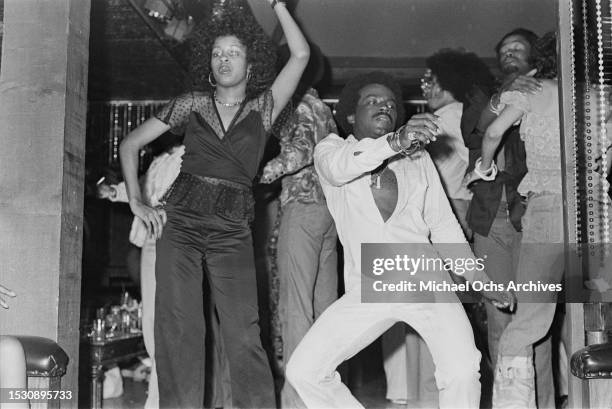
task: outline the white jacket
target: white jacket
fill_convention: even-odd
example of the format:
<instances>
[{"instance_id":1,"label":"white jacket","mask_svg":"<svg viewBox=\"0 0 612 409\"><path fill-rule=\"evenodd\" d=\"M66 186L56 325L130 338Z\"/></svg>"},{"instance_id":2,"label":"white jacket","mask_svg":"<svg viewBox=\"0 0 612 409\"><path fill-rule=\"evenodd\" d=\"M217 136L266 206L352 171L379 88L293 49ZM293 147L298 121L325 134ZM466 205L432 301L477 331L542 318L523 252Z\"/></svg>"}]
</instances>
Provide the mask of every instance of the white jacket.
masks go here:
<instances>
[{"instance_id":1,"label":"white jacket","mask_svg":"<svg viewBox=\"0 0 612 409\"><path fill-rule=\"evenodd\" d=\"M141 187L144 200L147 205L156 206L160 204L159 200L163 197L180 172L182 162L182 158L185 152L185 146L181 145L172 148L169 152L165 152L154 158L145 175ZM129 237L131 243L139 247L143 246L147 236L147 230L143 222L136 217L134 217ZM113 185L117 192L116 197L111 199L111 201L128 202L127 192L124 181L117 185Z\"/></svg>"}]
</instances>

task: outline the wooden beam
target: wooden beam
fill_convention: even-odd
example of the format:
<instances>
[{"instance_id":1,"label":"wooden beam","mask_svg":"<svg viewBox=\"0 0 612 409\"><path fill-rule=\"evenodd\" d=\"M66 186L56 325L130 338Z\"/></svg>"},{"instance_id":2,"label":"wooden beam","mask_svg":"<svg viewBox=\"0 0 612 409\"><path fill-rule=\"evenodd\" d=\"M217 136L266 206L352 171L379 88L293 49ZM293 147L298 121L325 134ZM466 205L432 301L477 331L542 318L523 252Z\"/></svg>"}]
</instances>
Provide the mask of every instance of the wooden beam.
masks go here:
<instances>
[{"instance_id":1,"label":"wooden beam","mask_svg":"<svg viewBox=\"0 0 612 409\"><path fill-rule=\"evenodd\" d=\"M18 293L7 312L3 311L0 321L0 333L42 336L56 341L69 356L68 370L61 382L61 389L71 393L72 399L61 402L63 408L78 407L78 385L81 264L83 229L83 204L85 169L85 141L89 44L90 0L57 0L49 1L26 0L4 0L4 33L0 75L0 125L6 149L0 152L0 235L0 282Z\"/></svg>"}]
</instances>

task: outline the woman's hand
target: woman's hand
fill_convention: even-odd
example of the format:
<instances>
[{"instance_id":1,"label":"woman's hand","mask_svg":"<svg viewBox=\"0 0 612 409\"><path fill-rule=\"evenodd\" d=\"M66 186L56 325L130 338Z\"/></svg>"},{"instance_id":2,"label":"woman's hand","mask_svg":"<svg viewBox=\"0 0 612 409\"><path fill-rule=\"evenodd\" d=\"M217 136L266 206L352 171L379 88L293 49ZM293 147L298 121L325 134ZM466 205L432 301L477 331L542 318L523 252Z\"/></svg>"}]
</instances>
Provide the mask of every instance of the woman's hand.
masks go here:
<instances>
[{"instance_id":1,"label":"woman's hand","mask_svg":"<svg viewBox=\"0 0 612 409\"><path fill-rule=\"evenodd\" d=\"M2 308L9 309L8 304L4 297L1 296L7 296L13 298L17 295L11 290L1 285L0 286L0 297L0 305Z\"/></svg>"},{"instance_id":2,"label":"woman's hand","mask_svg":"<svg viewBox=\"0 0 612 409\"><path fill-rule=\"evenodd\" d=\"M143 222L147 229L148 235L156 240L160 238L162 233L163 227L167 220L167 216L165 210L149 206L136 199L130 201L130 207L135 216L139 218Z\"/></svg>"},{"instance_id":3,"label":"woman's hand","mask_svg":"<svg viewBox=\"0 0 612 409\"><path fill-rule=\"evenodd\" d=\"M501 310L507 309L511 312L514 311L517 303L516 296L513 291L508 290L504 291L481 291L482 296L488 301L496 307Z\"/></svg>"},{"instance_id":4,"label":"woman's hand","mask_svg":"<svg viewBox=\"0 0 612 409\"><path fill-rule=\"evenodd\" d=\"M516 91L524 93L530 93L534 94L542 90L542 82L539 80L532 77L537 73L537 69L533 69L524 75L515 74L508 76L500 88L500 91L498 95L506 91Z\"/></svg>"}]
</instances>

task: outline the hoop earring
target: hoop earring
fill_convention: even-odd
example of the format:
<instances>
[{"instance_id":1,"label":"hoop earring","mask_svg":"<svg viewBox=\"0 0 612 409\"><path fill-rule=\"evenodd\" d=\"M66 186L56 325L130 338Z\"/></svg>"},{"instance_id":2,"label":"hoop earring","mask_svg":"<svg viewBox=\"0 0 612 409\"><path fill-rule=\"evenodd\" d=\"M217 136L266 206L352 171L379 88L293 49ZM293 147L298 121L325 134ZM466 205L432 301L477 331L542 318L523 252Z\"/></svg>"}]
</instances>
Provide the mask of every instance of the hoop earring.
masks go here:
<instances>
[{"instance_id":1,"label":"hoop earring","mask_svg":"<svg viewBox=\"0 0 612 409\"><path fill-rule=\"evenodd\" d=\"M213 82L211 77L212 73L213 72L210 72L208 77L208 81L211 86L212 87L214 88L218 85L214 82Z\"/></svg>"},{"instance_id":2,"label":"hoop earring","mask_svg":"<svg viewBox=\"0 0 612 409\"><path fill-rule=\"evenodd\" d=\"M252 77L250 69L247 74L247 84L251 79Z\"/></svg>"}]
</instances>

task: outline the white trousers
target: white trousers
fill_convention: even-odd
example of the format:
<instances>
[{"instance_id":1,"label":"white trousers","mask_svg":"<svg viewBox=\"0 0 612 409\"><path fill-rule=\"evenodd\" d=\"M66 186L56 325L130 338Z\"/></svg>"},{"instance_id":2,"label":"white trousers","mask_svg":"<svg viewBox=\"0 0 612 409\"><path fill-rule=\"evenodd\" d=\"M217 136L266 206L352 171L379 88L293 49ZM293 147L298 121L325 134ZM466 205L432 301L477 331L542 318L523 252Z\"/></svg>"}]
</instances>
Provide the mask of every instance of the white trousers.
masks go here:
<instances>
[{"instance_id":1,"label":"white trousers","mask_svg":"<svg viewBox=\"0 0 612 409\"><path fill-rule=\"evenodd\" d=\"M426 344L418 333L403 323L397 323L382 335L383 365L387 384L386 399L391 400L397 400L414 401L425 407L438 407L438 392L434 375L435 369L432 357Z\"/></svg>"},{"instance_id":2,"label":"white trousers","mask_svg":"<svg viewBox=\"0 0 612 409\"><path fill-rule=\"evenodd\" d=\"M146 409L155 409L159 408L159 398L157 374L154 356L155 356L154 327L155 296L156 284L155 270L156 250L156 241L147 237L141 249L141 263L140 267L141 283L141 294L143 307L142 326L145 348L152 362L147 398L144 407Z\"/></svg>"},{"instance_id":3,"label":"white trousers","mask_svg":"<svg viewBox=\"0 0 612 409\"><path fill-rule=\"evenodd\" d=\"M361 303L359 291L346 294L328 308L314 324L292 355L286 369L286 377L298 393L308 408L363 408L342 382L336 369L339 364L353 356L376 339L396 322L403 321L410 325L422 336L430 350L436 367L435 376L439 392L439 408L478 408L480 397L479 367L480 353L475 346L472 329L460 302L451 303Z\"/></svg>"}]
</instances>

